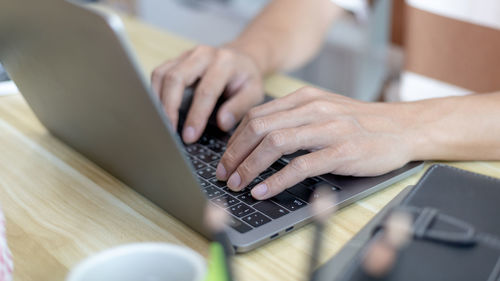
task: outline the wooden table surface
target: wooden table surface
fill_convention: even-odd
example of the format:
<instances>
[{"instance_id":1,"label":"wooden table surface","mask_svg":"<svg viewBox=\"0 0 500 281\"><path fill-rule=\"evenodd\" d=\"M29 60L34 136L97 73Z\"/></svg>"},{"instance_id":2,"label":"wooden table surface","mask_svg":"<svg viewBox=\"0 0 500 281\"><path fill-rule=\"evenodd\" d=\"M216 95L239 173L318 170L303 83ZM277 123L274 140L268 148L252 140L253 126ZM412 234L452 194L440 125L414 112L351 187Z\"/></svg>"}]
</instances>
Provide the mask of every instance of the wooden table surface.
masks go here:
<instances>
[{"instance_id":1,"label":"wooden table surface","mask_svg":"<svg viewBox=\"0 0 500 281\"><path fill-rule=\"evenodd\" d=\"M193 249L206 257L208 241L187 227L54 137L41 125L20 95L0 97L0 203L6 216L8 242L13 254L15 267L14 272L15 280L63 280L70 269L83 259L102 250L125 243L145 241L158 241L184 245ZM306 226L249 253L238 255L234 261L237 280L302 280L310 253L312 227ZM322 261L326 261L388 202L407 185L414 184L422 174L421 172L367 198L338 211L330 220L329 226L324 234L325 246ZM166 59L174 57L194 44L181 38L144 24L133 18L123 17L129 38L147 77L155 66ZM266 82L266 91L275 96L283 96L305 84L282 76L272 76ZM465 169L500 177L500 162L454 162L448 164Z\"/></svg>"}]
</instances>

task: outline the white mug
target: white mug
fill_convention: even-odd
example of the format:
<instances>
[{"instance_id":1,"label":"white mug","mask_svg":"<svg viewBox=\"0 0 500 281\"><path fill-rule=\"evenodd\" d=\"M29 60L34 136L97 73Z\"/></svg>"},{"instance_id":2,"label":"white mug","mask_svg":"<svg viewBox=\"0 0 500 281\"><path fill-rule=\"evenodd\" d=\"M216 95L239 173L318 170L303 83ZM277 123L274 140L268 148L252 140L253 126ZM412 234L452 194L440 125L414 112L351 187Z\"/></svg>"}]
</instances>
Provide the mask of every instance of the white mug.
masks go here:
<instances>
[{"instance_id":1,"label":"white mug","mask_svg":"<svg viewBox=\"0 0 500 281\"><path fill-rule=\"evenodd\" d=\"M201 281L205 279L206 271L206 265L204 259L196 252L188 248L166 243L138 243L119 246L99 253L86 259L74 268L67 277L66 281L162 281L166 280L187 281Z\"/></svg>"}]
</instances>

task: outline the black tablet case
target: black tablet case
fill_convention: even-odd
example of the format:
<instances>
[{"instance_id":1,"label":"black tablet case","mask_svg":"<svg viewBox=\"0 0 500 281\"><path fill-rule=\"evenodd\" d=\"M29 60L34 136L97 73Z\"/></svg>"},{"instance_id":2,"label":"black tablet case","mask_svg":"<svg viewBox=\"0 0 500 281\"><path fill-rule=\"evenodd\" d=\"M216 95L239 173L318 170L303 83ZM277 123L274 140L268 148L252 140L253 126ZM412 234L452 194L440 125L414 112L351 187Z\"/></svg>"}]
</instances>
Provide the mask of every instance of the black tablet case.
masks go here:
<instances>
[{"instance_id":1,"label":"black tablet case","mask_svg":"<svg viewBox=\"0 0 500 281\"><path fill-rule=\"evenodd\" d=\"M407 281L420 280L437 280L441 281L452 280L475 280L496 281L500 280L500 180L444 165L433 165L411 191L406 190L407 195L402 194L393 201L339 252L335 258L328 262L316 272L315 280L403 280ZM383 231L383 220L394 208L410 212L414 218L412 239L409 244L399 252L397 261L390 273L381 279L374 279L367 276L360 265L365 246Z\"/></svg>"}]
</instances>

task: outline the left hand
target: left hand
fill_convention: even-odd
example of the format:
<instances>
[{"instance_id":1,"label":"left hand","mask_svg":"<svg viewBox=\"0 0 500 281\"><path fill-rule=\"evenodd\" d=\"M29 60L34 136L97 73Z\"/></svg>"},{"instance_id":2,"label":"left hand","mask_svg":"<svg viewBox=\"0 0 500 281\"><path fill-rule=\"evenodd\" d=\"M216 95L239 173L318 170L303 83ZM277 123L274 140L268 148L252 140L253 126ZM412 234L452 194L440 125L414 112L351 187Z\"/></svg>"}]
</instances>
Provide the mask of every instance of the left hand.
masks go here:
<instances>
[{"instance_id":1,"label":"left hand","mask_svg":"<svg viewBox=\"0 0 500 281\"><path fill-rule=\"evenodd\" d=\"M407 130L412 118L405 118L408 113L407 104L375 103L365 103L310 87L305 87L287 96L254 108L249 111L229 141L227 148L217 168L217 179L227 180L228 187L236 191L243 189L256 177L282 156L300 150L307 150L311 153L293 159L288 165L252 189L252 195L258 199L267 199L302 181L306 178L328 173L357 176L373 176L382 174L400 167L412 159L412 142L414 138L409 135Z\"/></svg>"}]
</instances>

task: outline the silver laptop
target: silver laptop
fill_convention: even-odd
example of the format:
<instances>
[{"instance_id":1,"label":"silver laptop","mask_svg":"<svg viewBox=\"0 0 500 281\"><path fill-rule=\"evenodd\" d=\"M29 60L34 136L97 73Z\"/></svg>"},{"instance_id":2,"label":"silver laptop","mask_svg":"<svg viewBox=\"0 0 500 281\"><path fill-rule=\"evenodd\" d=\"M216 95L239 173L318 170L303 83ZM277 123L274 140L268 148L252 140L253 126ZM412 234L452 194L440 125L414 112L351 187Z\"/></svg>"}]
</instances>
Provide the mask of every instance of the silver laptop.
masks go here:
<instances>
[{"instance_id":1,"label":"silver laptop","mask_svg":"<svg viewBox=\"0 0 500 281\"><path fill-rule=\"evenodd\" d=\"M185 146L178 137L175 128L171 128L160 102L151 90L148 78L143 76L126 38L123 25L118 17L98 13L77 5L60 0L11 0L3 2L0 11L0 60L38 118L51 133L87 157L144 196L195 230L207 236L202 220L205 205L210 202L226 209L232 219L227 233L237 252L248 251L307 223L311 218L308 203L309 196L318 185L329 185L337 194L339 207L345 206L416 172L422 167L421 163L410 163L402 168L382 176L361 178L326 175L308 179L267 201L256 201L249 194L250 187L239 194L228 190L224 182L218 182L214 177L216 163L224 150L227 136L210 127L197 144ZM285 158L278 161L257 179L253 184L264 179L284 166L289 158Z\"/></svg>"}]
</instances>

